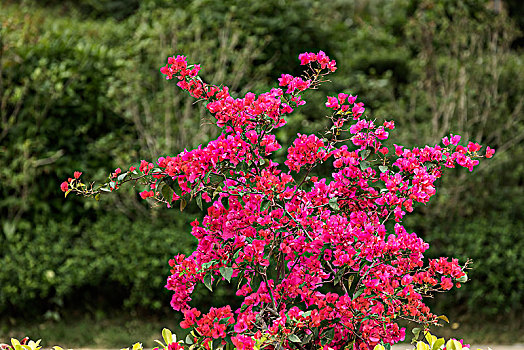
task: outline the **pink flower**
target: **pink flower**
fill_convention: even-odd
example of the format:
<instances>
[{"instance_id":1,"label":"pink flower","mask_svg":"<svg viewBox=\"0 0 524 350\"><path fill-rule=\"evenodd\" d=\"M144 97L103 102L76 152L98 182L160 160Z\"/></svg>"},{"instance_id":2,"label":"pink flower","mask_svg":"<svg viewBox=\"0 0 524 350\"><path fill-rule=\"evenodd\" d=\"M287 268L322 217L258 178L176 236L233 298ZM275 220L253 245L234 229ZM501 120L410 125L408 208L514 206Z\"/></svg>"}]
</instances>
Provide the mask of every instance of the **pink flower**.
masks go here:
<instances>
[{"instance_id":1,"label":"pink flower","mask_svg":"<svg viewBox=\"0 0 524 350\"><path fill-rule=\"evenodd\" d=\"M362 102L360 102L353 105L352 112L355 117L359 116L364 113L365 110L364 105Z\"/></svg>"},{"instance_id":2,"label":"pink flower","mask_svg":"<svg viewBox=\"0 0 524 350\"><path fill-rule=\"evenodd\" d=\"M481 145L477 143L469 142L467 147L468 151L472 153L477 151L481 149Z\"/></svg>"},{"instance_id":3,"label":"pink flower","mask_svg":"<svg viewBox=\"0 0 524 350\"><path fill-rule=\"evenodd\" d=\"M493 149L488 146L487 145L486 152L486 158L492 158L493 154L494 156L495 150L496 149Z\"/></svg>"},{"instance_id":4,"label":"pink flower","mask_svg":"<svg viewBox=\"0 0 524 350\"><path fill-rule=\"evenodd\" d=\"M455 135L451 134L451 136L450 143L454 145L458 145L459 142L461 138L461 136L457 135Z\"/></svg>"},{"instance_id":5,"label":"pink flower","mask_svg":"<svg viewBox=\"0 0 524 350\"><path fill-rule=\"evenodd\" d=\"M340 106L337 98L335 97L329 97L328 95L328 102L325 103L326 107L330 108L335 109L335 110L340 108Z\"/></svg>"},{"instance_id":6,"label":"pink flower","mask_svg":"<svg viewBox=\"0 0 524 350\"><path fill-rule=\"evenodd\" d=\"M446 277L442 277L441 280L441 286L444 290L448 290L452 288L453 287L453 283L451 279L452 278Z\"/></svg>"},{"instance_id":7,"label":"pink flower","mask_svg":"<svg viewBox=\"0 0 524 350\"><path fill-rule=\"evenodd\" d=\"M143 199L150 198L148 197L153 197L154 195L154 191L149 191L145 190L141 192L140 193L140 197Z\"/></svg>"},{"instance_id":8,"label":"pink flower","mask_svg":"<svg viewBox=\"0 0 524 350\"><path fill-rule=\"evenodd\" d=\"M401 281L401 283L404 287L405 286L411 283L413 279L414 278L410 275L406 274L407 275L404 275Z\"/></svg>"},{"instance_id":9,"label":"pink flower","mask_svg":"<svg viewBox=\"0 0 524 350\"><path fill-rule=\"evenodd\" d=\"M82 174L82 172L76 171L74 173L74 177L75 179L79 179L79 178Z\"/></svg>"},{"instance_id":10,"label":"pink flower","mask_svg":"<svg viewBox=\"0 0 524 350\"><path fill-rule=\"evenodd\" d=\"M168 345L168 350L183 350L184 348L183 346L176 342L172 342L172 343Z\"/></svg>"},{"instance_id":11,"label":"pink flower","mask_svg":"<svg viewBox=\"0 0 524 350\"><path fill-rule=\"evenodd\" d=\"M68 188L68 183L69 182L65 181L61 183L60 187L63 192L67 192Z\"/></svg>"}]
</instances>

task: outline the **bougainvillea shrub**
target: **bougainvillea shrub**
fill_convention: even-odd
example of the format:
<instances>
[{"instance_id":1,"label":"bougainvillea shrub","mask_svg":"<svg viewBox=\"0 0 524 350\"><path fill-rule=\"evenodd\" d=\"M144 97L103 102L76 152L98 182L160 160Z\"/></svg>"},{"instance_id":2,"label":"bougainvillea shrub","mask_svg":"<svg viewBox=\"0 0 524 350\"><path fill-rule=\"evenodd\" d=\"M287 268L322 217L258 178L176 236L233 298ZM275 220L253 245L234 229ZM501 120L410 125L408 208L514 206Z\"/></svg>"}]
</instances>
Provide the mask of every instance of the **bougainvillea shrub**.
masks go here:
<instances>
[{"instance_id":1,"label":"bougainvillea shrub","mask_svg":"<svg viewBox=\"0 0 524 350\"><path fill-rule=\"evenodd\" d=\"M474 143L460 144L460 136L451 134L443 138L441 144L410 149L396 144L384 144L396 126L393 121L379 122L365 118L365 105L349 93L327 96L327 106L332 127L317 134L299 134L285 150L286 160L281 164L275 162L275 153L283 147L275 135L276 130L285 126L293 111L305 103L302 92L318 88L336 68L336 62L321 52L300 54L299 58L306 71L300 78L283 73L276 88L258 95L250 92L241 98L233 97L226 86L208 84L199 77L200 65L189 65L185 56L170 57L160 72L206 106L222 133L206 145L151 161L143 160L125 170L116 169L104 184L82 183L80 171L60 185L64 192L99 198L102 193L114 191L126 182L145 187L139 194L144 199L182 209L193 199L206 213L202 221L191 222L191 233L199 242L191 256L177 255L168 262L172 269L165 288L173 292L171 306L185 315L180 326L191 330L185 344L207 348L230 344L240 349L307 349L315 347L342 349L350 345L368 350L379 344L393 344L405 339L405 329L396 324L401 318L426 325L438 324L439 318L424 304L424 297L456 287L467 280L465 269L457 260L443 257L423 263L428 244L402 226L402 218L418 204L426 204L436 192L435 183L445 168L464 167L471 171L482 157L490 158L495 151L488 147L480 155L481 145ZM192 293L199 282L212 290L217 283L234 283L242 300L240 308L223 307L200 310L190 303ZM317 169L327 165L334 167L331 176L323 178L313 175Z\"/></svg>"}]
</instances>

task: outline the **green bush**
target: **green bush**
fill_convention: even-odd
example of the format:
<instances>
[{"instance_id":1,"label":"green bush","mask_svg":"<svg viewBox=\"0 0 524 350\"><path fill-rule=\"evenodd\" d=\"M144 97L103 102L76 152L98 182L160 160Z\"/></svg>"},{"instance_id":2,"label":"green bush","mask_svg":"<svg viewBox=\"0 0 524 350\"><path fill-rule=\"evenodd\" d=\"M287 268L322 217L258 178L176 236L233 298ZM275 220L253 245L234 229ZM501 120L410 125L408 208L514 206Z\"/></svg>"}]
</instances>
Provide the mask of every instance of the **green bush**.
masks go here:
<instances>
[{"instance_id":1,"label":"green bush","mask_svg":"<svg viewBox=\"0 0 524 350\"><path fill-rule=\"evenodd\" d=\"M1 310L37 311L59 311L62 306L94 312L98 309L121 307L152 309L168 308L169 300L168 293L163 293L168 262L174 251L188 252L192 244L191 240L182 238L188 236L178 234L185 229L183 222L174 222L170 225L157 225L153 219L138 221L123 217L113 218L102 216L94 225L85 220L75 224L68 220L58 222L54 221L37 225L31 235L22 235L14 241L7 241L3 246L8 248L2 255L2 270L0 274L0 300Z\"/></svg>"},{"instance_id":2,"label":"green bush","mask_svg":"<svg viewBox=\"0 0 524 350\"><path fill-rule=\"evenodd\" d=\"M495 157L482 171L479 181L463 185L460 172L443 187L451 189L438 195L430 210L439 214L428 218L426 207L408 225L433 244L432 254L470 258L474 260L470 283L459 290L454 299L439 301L443 313L456 309L488 316L511 311L520 316L524 302L519 294L524 278L520 272L524 202L524 160L522 107L524 91L523 54L510 46L515 35L515 25L502 13L497 15L475 0L455 6L453 1L370 0L357 3L335 0L327 8L322 1L288 1L244 2L235 0L174 2L161 0L139 2L109 1L4 1L0 7L0 103L0 305L0 313L15 315L17 310L57 310L99 295L95 309L116 299L128 307L169 308L162 286L167 271L166 258L191 246L187 226L193 212L150 210L129 195L111 197L107 202L64 201L57 182L73 169L92 169L88 177L103 179L110 170L108 164L128 164L132 159L149 158L153 154L174 153L184 146L204 142L213 132L199 106L187 105L157 73L167 55L181 53L200 58L208 81L224 81L240 94L247 89L259 91L267 86L250 86L251 80L273 83L272 72L292 72L297 63L290 60L300 52L322 49L337 60L344 71L334 76L333 89L363 95L372 115L380 119L393 117L407 133L399 136L403 144L416 145L419 139L441 138L442 132L472 130L472 138L497 149ZM284 142L297 132L307 133L323 123L326 112L314 96L304 96L308 103L301 114L289 121L290 128L278 135ZM215 301L201 290L197 302L212 305ZM450 111L446 130L443 111ZM473 122L462 130L461 121ZM222 290L222 297L229 297L229 290ZM498 33L494 42L490 33Z\"/></svg>"}]
</instances>

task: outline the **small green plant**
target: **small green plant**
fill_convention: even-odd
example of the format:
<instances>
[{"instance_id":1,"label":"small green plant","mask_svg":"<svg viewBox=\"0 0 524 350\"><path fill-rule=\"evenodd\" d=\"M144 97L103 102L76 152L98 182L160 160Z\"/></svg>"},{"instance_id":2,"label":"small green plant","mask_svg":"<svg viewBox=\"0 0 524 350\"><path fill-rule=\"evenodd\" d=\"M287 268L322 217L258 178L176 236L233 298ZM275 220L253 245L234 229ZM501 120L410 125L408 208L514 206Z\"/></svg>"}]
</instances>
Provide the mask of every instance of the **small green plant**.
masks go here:
<instances>
[{"instance_id":1,"label":"small green plant","mask_svg":"<svg viewBox=\"0 0 524 350\"><path fill-rule=\"evenodd\" d=\"M29 341L29 337L25 337L20 341L14 338L11 338L11 345L7 344L0 344L0 349L5 350L38 350L41 348L40 343L41 340L36 341L30 340Z\"/></svg>"}]
</instances>

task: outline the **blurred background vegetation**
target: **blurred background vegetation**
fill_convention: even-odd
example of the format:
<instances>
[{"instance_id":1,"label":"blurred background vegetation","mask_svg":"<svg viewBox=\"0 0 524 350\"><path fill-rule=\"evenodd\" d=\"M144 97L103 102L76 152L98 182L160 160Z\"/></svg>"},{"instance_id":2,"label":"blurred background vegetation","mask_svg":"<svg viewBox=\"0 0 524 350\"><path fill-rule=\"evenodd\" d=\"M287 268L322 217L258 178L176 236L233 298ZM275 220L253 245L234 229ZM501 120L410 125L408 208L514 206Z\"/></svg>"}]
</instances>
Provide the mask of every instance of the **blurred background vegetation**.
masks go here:
<instances>
[{"instance_id":1,"label":"blurred background vegetation","mask_svg":"<svg viewBox=\"0 0 524 350\"><path fill-rule=\"evenodd\" d=\"M469 330L477 341L490 340L488 331L478 331L480 325L492 330L494 340L504 331L523 334L524 290L523 254L524 250L524 63L523 46L524 10L520 0L430 0L272 0L256 1L234 0L145 0L69 0L3 1L0 11L0 340L24 334L69 346L124 346L135 340L136 330L148 332L152 325L175 327L177 317L169 306L170 294L162 288L169 271L167 260L178 252L190 252L195 243L189 234L188 223L201 214L192 206L183 211L147 207L131 188L98 202L76 198L64 199L58 185L75 170L83 170L85 178L102 180L113 168L179 151L206 141L215 132L202 109L158 73L169 55L182 53L203 66L202 75L207 81L229 85L234 92L261 91L274 85L280 73L300 73L297 54L321 49L337 60L339 69L322 91L307 95L308 104L291 118L289 126L278 135L285 142L298 132L307 133L323 128L325 94L343 91L359 95L367 105L368 116L379 119L395 119L397 128L391 137L394 142L412 146L434 143L449 131L497 149L496 157L476 168L474 177L461 170L448 172L435 199L409 218L405 224L430 243L429 256L450 256L474 260L469 282L461 289L432 301L436 313L448 315L455 328ZM201 289L194 301L203 307L224 303L233 293L225 287L212 297Z\"/></svg>"}]
</instances>

